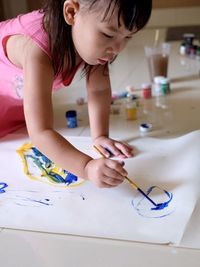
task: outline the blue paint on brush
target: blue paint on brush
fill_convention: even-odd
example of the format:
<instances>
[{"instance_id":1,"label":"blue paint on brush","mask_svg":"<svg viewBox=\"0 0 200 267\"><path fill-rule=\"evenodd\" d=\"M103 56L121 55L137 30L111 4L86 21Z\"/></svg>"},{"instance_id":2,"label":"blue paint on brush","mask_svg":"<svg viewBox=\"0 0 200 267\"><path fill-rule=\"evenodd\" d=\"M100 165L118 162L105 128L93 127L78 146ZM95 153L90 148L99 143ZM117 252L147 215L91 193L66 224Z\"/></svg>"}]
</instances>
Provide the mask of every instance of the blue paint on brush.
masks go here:
<instances>
[{"instance_id":1,"label":"blue paint on brush","mask_svg":"<svg viewBox=\"0 0 200 267\"><path fill-rule=\"evenodd\" d=\"M169 191L163 190L165 194L169 197L169 200L165 202L156 204L155 202L150 199L150 200L155 207L151 208L151 210L161 210L167 207L168 207L169 204L173 198L173 194L168 192ZM150 187L147 191L147 196L151 193L154 188L156 188L156 186L154 186Z\"/></svg>"},{"instance_id":2,"label":"blue paint on brush","mask_svg":"<svg viewBox=\"0 0 200 267\"><path fill-rule=\"evenodd\" d=\"M158 203L157 205L152 199L148 197L148 195L151 191L148 193L148 191L146 195L140 188L137 188L138 191L147 199L155 206L157 207ZM153 188L152 187L152 189L153 189Z\"/></svg>"},{"instance_id":3,"label":"blue paint on brush","mask_svg":"<svg viewBox=\"0 0 200 267\"><path fill-rule=\"evenodd\" d=\"M3 182L2 182L0 184L0 194L7 192L5 190L3 190L9 186L5 183Z\"/></svg>"},{"instance_id":4,"label":"blue paint on brush","mask_svg":"<svg viewBox=\"0 0 200 267\"><path fill-rule=\"evenodd\" d=\"M169 204L173 198L173 194L168 192L169 191L164 190L165 194L169 197L169 200L165 202L157 204L157 206L153 208L150 209L154 210L161 210L167 207L168 207Z\"/></svg>"}]
</instances>

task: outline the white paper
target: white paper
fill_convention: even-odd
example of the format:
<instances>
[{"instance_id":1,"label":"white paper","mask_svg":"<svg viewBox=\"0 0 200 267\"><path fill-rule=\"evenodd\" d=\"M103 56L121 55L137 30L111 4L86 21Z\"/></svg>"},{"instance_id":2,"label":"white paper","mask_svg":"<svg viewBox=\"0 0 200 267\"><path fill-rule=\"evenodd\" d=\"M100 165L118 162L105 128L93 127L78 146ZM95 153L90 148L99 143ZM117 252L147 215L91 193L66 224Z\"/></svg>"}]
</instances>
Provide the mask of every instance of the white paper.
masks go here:
<instances>
[{"instance_id":1,"label":"white paper","mask_svg":"<svg viewBox=\"0 0 200 267\"><path fill-rule=\"evenodd\" d=\"M28 140L17 140L1 141L0 146L0 227L58 233L62 233L78 235L157 243L168 243L179 244L192 213L198 196L200 165L200 130L178 138L166 140L151 138L140 138L130 143L135 147L136 156L125 160L125 166L131 179L145 192L152 186L156 186L149 196L155 201L159 203L170 199L163 189L174 195L168 207L160 211L150 209L154 206L148 201L126 181L118 187L110 189L100 189L88 181L69 187L63 184L53 184L49 181L33 180L25 175L21 158L15 150ZM90 138L80 137L70 137L66 138L82 151L96 157L100 157L93 151Z\"/></svg>"}]
</instances>

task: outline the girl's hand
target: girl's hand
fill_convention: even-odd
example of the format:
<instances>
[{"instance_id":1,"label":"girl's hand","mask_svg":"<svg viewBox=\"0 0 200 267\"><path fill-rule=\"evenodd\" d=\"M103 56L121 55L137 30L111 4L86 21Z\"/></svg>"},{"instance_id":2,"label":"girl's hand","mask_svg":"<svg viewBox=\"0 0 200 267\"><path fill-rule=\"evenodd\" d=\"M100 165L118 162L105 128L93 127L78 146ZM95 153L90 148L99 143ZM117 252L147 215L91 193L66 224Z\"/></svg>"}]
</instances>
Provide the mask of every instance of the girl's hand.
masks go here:
<instances>
[{"instance_id":1,"label":"girl's hand","mask_svg":"<svg viewBox=\"0 0 200 267\"><path fill-rule=\"evenodd\" d=\"M114 156L116 157L125 158L129 158L133 156L133 147L125 143L111 139L105 136L100 136L94 140L94 144L102 153L107 158Z\"/></svg>"},{"instance_id":2,"label":"girl's hand","mask_svg":"<svg viewBox=\"0 0 200 267\"><path fill-rule=\"evenodd\" d=\"M110 159L101 158L99 159L93 159L89 161L85 167L85 174L87 179L92 181L96 186L103 188L108 188L112 187L117 186L122 183L127 175L127 171L123 168L124 162L112 160Z\"/></svg>"}]
</instances>

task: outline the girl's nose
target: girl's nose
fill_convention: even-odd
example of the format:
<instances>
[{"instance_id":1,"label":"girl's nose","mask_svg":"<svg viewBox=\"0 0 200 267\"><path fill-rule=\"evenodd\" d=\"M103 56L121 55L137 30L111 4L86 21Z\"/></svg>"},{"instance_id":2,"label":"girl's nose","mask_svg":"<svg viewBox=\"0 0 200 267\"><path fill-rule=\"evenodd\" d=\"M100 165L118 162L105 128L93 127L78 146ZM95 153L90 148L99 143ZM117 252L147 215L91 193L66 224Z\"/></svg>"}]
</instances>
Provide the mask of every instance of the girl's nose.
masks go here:
<instances>
[{"instance_id":1,"label":"girl's nose","mask_svg":"<svg viewBox=\"0 0 200 267\"><path fill-rule=\"evenodd\" d=\"M116 56L116 55L112 47L109 47L106 51L106 55L107 55L110 61Z\"/></svg>"},{"instance_id":2,"label":"girl's nose","mask_svg":"<svg viewBox=\"0 0 200 267\"><path fill-rule=\"evenodd\" d=\"M117 43L113 44L113 48L112 46L115 55L119 54L124 48L125 46L125 42L121 41L123 42L115 42Z\"/></svg>"}]
</instances>

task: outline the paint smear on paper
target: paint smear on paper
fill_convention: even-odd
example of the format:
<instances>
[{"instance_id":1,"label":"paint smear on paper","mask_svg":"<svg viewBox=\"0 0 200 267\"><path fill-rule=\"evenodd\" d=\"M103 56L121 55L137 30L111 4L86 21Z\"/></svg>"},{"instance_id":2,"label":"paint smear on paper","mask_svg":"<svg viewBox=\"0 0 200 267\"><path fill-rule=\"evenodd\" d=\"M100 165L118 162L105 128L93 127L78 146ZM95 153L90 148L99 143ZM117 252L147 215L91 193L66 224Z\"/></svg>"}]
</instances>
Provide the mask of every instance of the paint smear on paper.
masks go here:
<instances>
[{"instance_id":1,"label":"paint smear on paper","mask_svg":"<svg viewBox=\"0 0 200 267\"><path fill-rule=\"evenodd\" d=\"M0 194L2 194L6 192L5 189L6 188L9 186L5 183L4 182L0 182Z\"/></svg>"},{"instance_id":2,"label":"paint smear on paper","mask_svg":"<svg viewBox=\"0 0 200 267\"><path fill-rule=\"evenodd\" d=\"M79 178L71 173L59 167L50 160L30 143L21 146L17 151L21 158L23 163L24 168L24 172L29 178L51 184L52 185L58 185L62 187L70 187L77 186L83 183L84 181L85 180Z\"/></svg>"},{"instance_id":3,"label":"paint smear on paper","mask_svg":"<svg viewBox=\"0 0 200 267\"><path fill-rule=\"evenodd\" d=\"M37 207L44 206L50 206L54 205L49 201L51 200L47 198L45 199L35 199L31 197L27 197L17 196L13 199L15 204L19 206Z\"/></svg>"},{"instance_id":4,"label":"paint smear on paper","mask_svg":"<svg viewBox=\"0 0 200 267\"><path fill-rule=\"evenodd\" d=\"M175 207L173 204L173 194L167 191L156 186L153 186L148 189L146 194L156 203L159 205L157 207L155 206L151 203L143 196L140 195L142 194L137 193L136 197L132 201L132 205L139 215L143 217L150 218L162 218L168 216L174 212L175 211Z\"/></svg>"},{"instance_id":5,"label":"paint smear on paper","mask_svg":"<svg viewBox=\"0 0 200 267\"><path fill-rule=\"evenodd\" d=\"M44 205L48 206L52 205L49 198L39 198L37 199L33 197L28 196L30 195L34 195L38 192L32 191L34 192L25 191L21 191L21 195L16 195L16 192L19 192L14 190L8 190L10 189L4 190L9 187L8 186L6 183L2 182L0 182L0 194L3 194L2 199L1 197L1 202L7 200L9 200L11 205L11 203L13 203L20 206L28 206L28 207L32 206L36 206L37 203L37 206ZM5 192L7 194L4 194Z\"/></svg>"}]
</instances>

